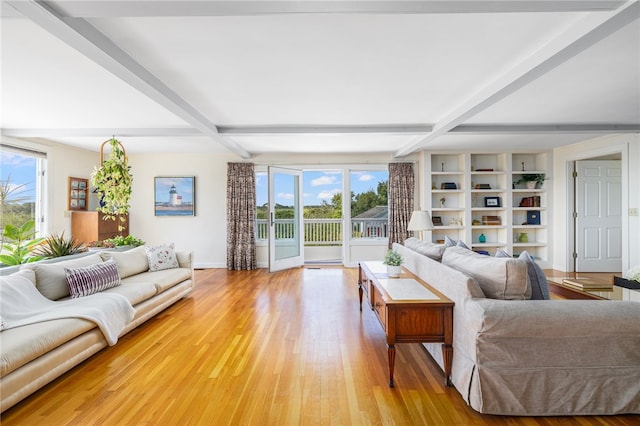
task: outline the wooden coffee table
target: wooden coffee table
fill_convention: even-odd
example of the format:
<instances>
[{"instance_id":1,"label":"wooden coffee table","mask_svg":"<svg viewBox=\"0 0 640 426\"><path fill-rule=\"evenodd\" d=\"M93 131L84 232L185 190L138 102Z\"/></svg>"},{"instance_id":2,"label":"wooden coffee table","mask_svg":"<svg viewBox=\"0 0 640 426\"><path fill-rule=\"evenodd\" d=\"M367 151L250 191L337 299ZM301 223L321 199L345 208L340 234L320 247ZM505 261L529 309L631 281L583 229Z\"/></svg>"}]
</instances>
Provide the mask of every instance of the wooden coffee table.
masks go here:
<instances>
[{"instance_id":1,"label":"wooden coffee table","mask_svg":"<svg viewBox=\"0 0 640 426\"><path fill-rule=\"evenodd\" d=\"M389 278L384 265L380 262L359 262L359 292L360 310L362 310L363 293L367 294L367 299L371 308L375 313L385 332L388 346L389 386L394 388L395 343L404 343L442 342L444 366L445 384L450 385L451 366L453 354L452 340L453 336L453 302L413 274L404 269L400 278Z\"/></svg>"}]
</instances>

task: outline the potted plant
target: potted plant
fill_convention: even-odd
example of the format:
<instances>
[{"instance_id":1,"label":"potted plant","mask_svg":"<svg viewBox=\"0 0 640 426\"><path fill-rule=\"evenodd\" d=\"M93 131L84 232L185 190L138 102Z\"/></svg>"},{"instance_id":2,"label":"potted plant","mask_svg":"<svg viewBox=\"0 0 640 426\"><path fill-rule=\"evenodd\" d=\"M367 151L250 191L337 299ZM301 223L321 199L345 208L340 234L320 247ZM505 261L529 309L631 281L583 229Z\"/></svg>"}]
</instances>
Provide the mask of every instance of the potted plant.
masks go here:
<instances>
[{"instance_id":1,"label":"potted plant","mask_svg":"<svg viewBox=\"0 0 640 426\"><path fill-rule=\"evenodd\" d=\"M385 255L384 259L383 264L387 265L387 270L389 277L395 278L400 276L401 269L401 265L403 261L402 257L397 251L393 250L388 250Z\"/></svg>"},{"instance_id":2,"label":"potted plant","mask_svg":"<svg viewBox=\"0 0 640 426\"><path fill-rule=\"evenodd\" d=\"M100 198L100 206L97 210L103 213L106 219L125 221L125 217L130 207L129 203L132 190L132 184L133 178L130 172L130 166L123 146L117 139L113 138L101 144L101 166L95 168L91 176L91 183L95 186L97 194ZM103 156L104 145L109 143L111 150L109 154L109 158L105 160ZM119 223L118 228L120 232L124 227Z\"/></svg>"},{"instance_id":3,"label":"potted plant","mask_svg":"<svg viewBox=\"0 0 640 426\"><path fill-rule=\"evenodd\" d=\"M64 237L64 231L58 235L53 235L46 237L43 243L35 251L36 254L45 258L52 258L72 255L86 252L87 250L83 242L78 241L72 237L68 239Z\"/></svg>"},{"instance_id":4,"label":"potted plant","mask_svg":"<svg viewBox=\"0 0 640 426\"><path fill-rule=\"evenodd\" d=\"M527 189L534 189L538 186L542 186L542 185L546 179L545 174L523 174L518 180L513 183L518 184L524 183Z\"/></svg>"}]
</instances>

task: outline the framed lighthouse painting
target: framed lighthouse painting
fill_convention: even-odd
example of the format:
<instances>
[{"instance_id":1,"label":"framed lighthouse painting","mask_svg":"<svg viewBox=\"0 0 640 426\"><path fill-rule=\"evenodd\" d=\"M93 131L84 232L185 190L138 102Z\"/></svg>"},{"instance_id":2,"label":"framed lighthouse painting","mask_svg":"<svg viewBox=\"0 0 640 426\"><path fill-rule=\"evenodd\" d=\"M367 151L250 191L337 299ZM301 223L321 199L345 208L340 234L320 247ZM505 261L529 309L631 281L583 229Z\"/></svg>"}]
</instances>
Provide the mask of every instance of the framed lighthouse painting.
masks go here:
<instances>
[{"instance_id":1,"label":"framed lighthouse painting","mask_svg":"<svg viewBox=\"0 0 640 426\"><path fill-rule=\"evenodd\" d=\"M154 190L154 208L155 216L195 216L195 176L189 176L187 177L155 177Z\"/></svg>"}]
</instances>

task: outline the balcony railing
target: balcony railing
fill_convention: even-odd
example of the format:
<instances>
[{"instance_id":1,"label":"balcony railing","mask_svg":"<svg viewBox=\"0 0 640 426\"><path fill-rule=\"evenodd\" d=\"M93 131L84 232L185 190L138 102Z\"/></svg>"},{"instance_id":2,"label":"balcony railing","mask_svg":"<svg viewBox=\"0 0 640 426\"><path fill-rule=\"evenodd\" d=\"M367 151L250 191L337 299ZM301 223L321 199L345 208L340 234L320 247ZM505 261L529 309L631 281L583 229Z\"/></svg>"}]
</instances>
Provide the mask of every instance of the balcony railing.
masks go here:
<instances>
[{"instance_id":1,"label":"balcony railing","mask_svg":"<svg viewBox=\"0 0 640 426\"><path fill-rule=\"evenodd\" d=\"M322 245L342 245L342 219L304 219L303 224L304 228L305 246ZM351 238L375 239L388 237L388 220L385 218L381 219L351 219ZM278 239L293 239L295 236L295 224L294 219L277 219L275 222L275 232ZM269 224L267 219L257 219L256 240L267 240L269 235Z\"/></svg>"}]
</instances>

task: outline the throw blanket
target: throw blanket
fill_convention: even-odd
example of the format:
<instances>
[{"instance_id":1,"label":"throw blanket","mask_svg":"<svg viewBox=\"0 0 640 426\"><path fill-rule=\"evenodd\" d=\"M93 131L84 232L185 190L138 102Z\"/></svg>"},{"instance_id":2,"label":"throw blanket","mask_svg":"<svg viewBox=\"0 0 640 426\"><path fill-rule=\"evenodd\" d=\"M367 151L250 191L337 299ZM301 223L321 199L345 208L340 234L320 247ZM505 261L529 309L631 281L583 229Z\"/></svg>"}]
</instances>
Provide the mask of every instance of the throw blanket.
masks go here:
<instances>
[{"instance_id":1,"label":"throw blanket","mask_svg":"<svg viewBox=\"0 0 640 426\"><path fill-rule=\"evenodd\" d=\"M0 313L4 322L4 329L12 328L62 318L81 318L95 322L98 326L111 346L117 342L120 333L133 318L136 312L129 301L124 296L113 293L99 293L84 297L65 301L52 301L43 296L28 279L21 277L3 277L0 287Z\"/></svg>"}]
</instances>

